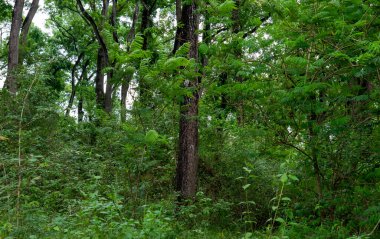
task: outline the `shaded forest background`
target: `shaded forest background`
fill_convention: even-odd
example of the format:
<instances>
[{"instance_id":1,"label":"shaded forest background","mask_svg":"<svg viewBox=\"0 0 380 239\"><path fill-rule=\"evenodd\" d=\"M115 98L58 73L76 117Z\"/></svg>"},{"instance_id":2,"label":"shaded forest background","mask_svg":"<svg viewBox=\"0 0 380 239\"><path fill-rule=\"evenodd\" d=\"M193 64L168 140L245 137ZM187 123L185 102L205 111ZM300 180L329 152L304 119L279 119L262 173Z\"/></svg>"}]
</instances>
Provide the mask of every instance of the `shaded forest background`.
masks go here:
<instances>
[{"instance_id":1,"label":"shaded forest background","mask_svg":"<svg viewBox=\"0 0 380 239\"><path fill-rule=\"evenodd\" d=\"M39 0L0 1L0 70L4 84L0 94L0 238L364 238L378 238L380 218L380 16L379 0L206 0L45 0L42 10ZM48 15L47 26L51 33L47 33L32 24L37 11L45 11Z\"/></svg>"}]
</instances>

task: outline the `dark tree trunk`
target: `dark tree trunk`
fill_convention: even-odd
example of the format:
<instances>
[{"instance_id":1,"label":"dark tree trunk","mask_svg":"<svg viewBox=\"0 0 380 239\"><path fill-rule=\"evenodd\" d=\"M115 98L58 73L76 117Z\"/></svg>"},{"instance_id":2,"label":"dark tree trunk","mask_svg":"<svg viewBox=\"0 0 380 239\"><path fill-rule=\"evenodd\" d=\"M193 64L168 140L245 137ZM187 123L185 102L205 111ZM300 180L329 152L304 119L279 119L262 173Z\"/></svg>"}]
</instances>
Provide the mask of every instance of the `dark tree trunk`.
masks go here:
<instances>
[{"instance_id":1,"label":"dark tree trunk","mask_svg":"<svg viewBox=\"0 0 380 239\"><path fill-rule=\"evenodd\" d=\"M107 79L106 90L105 95L104 108L107 113L111 113L112 111L113 101L112 103L113 87L113 82L112 84L113 76L113 70L110 71L112 72L107 73ZM113 67L116 65L112 64Z\"/></svg>"},{"instance_id":2,"label":"dark tree trunk","mask_svg":"<svg viewBox=\"0 0 380 239\"><path fill-rule=\"evenodd\" d=\"M176 17L177 23L181 21L182 13L182 1L180 0L176 0Z\"/></svg>"},{"instance_id":3,"label":"dark tree trunk","mask_svg":"<svg viewBox=\"0 0 380 239\"><path fill-rule=\"evenodd\" d=\"M150 42L152 38L148 28L152 27L152 18L151 14L152 14L156 4L156 1L142 0L143 9L142 12L141 19L140 32L142 33L143 39L143 44L142 49L144 50L148 50ZM154 107L154 105L152 99L152 94L149 88L149 85L143 77L139 77L139 101L144 108L150 109Z\"/></svg>"},{"instance_id":4,"label":"dark tree trunk","mask_svg":"<svg viewBox=\"0 0 380 239\"><path fill-rule=\"evenodd\" d=\"M151 6L149 5L147 0L143 0L142 2L143 4L143 8L141 21L141 25L140 30L143 35L144 40L143 43L142 49L145 50L149 49L148 48L148 39L150 36L150 35L147 31L147 30L150 26L151 22L151 14L155 4L155 1Z\"/></svg>"},{"instance_id":5,"label":"dark tree trunk","mask_svg":"<svg viewBox=\"0 0 380 239\"><path fill-rule=\"evenodd\" d=\"M83 120L84 115L83 104L83 98L84 97L80 96L78 102L78 122L82 122Z\"/></svg>"},{"instance_id":6,"label":"dark tree trunk","mask_svg":"<svg viewBox=\"0 0 380 239\"><path fill-rule=\"evenodd\" d=\"M77 67L80 63L80 62L84 56L84 55L83 51L78 57L75 63L72 68L71 73L71 92L67 108L66 109L66 114L65 112L66 117L68 117L72 108L72 107L74 100L76 92L76 87L75 76ZM78 82L79 84L79 79Z\"/></svg>"},{"instance_id":7,"label":"dark tree trunk","mask_svg":"<svg viewBox=\"0 0 380 239\"><path fill-rule=\"evenodd\" d=\"M137 20L138 22L139 10L139 2L136 2L133 18L133 19L130 31L129 31L127 36L128 48L129 46L135 37L136 26ZM128 50L129 52L129 47Z\"/></svg>"},{"instance_id":8,"label":"dark tree trunk","mask_svg":"<svg viewBox=\"0 0 380 239\"><path fill-rule=\"evenodd\" d=\"M15 72L17 68L19 60L19 33L21 28L22 20L22 13L24 5L24 0L15 0L15 4L13 10L11 28L9 40L8 64L7 69L7 77L5 83L6 88L13 94L17 93L17 79L15 76Z\"/></svg>"},{"instance_id":9,"label":"dark tree trunk","mask_svg":"<svg viewBox=\"0 0 380 239\"><path fill-rule=\"evenodd\" d=\"M107 112L111 112L112 108L112 98L110 101L109 96L113 97L112 96L112 92L109 92L109 89L112 89L112 86L106 88L107 92L107 98L104 89L104 69L109 66L109 61L108 50L104 39L101 34L101 29L96 23L94 19L88 13L84 8L81 0L76 1L81 13L91 26L98 42L99 46L97 57L97 65L95 81L95 88L97 105L103 109ZM104 21L107 16L109 1L107 0L103 0L102 15L103 20L100 25L101 27L104 23ZM109 85L111 80L108 80Z\"/></svg>"},{"instance_id":10,"label":"dark tree trunk","mask_svg":"<svg viewBox=\"0 0 380 239\"><path fill-rule=\"evenodd\" d=\"M309 116L309 127L308 125L310 141L309 142L311 150L311 158L315 176L316 178L316 188L318 196L319 201L323 198L323 194L321 172L319 165L317 151L316 139L316 135L313 126L313 124L317 123L317 117L316 113L312 112Z\"/></svg>"},{"instance_id":11,"label":"dark tree trunk","mask_svg":"<svg viewBox=\"0 0 380 239\"><path fill-rule=\"evenodd\" d=\"M113 38L116 43L119 43L119 38L117 32L117 0L113 0L111 20L111 24L113 28Z\"/></svg>"},{"instance_id":12,"label":"dark tree trunk","mask_svg":"<svg viewBox=\"0 0 380 239\"><path fill-rule=\"evenodd\" d=\"M104 85L104 73L103 71L106 66L107 68L108 62L108 53L103 48L99 48L98 50L97 61L97 66L95 80L95 84L96 100L98 105L105 110L106 108L105 100Z\"/></svg>"},{"instance_id":13,"label":"dark tree trunk","mask_svg":"<svg viewBox=\"0 0 380 239\"><path fill-rule=\"evenodd\" d=\"M179 146L179 151L176 174L176 189L180 194L179 200L186 199L191 199L195 197L196 193L198 164L199 160L198 151L198 113L199 93L198 89L199 85L199 79L195 76L193 79L189 79L185 82L183 87L189 88L193 92L191 96L184 96L184 98L180 105L180 113ZM197 8L195 0L190 3L184 4L181 15L181 26L176 35L176 43L174 50L174 52L182 45L188 41L191 45L189 54L189 58L198 59L198 37L197 33L198 27L198 17L196 12Z\"/></svg>"},{"instance_id":14,"label":"dark tree trunk","mask_svg":"<svg viewBox=\"0 0 380 239\"><path fill-rule=\"evenodd\" d=\"M20 46L19 60L19 64L22 65L23 63L25 53L24 52L26 47L27 39L27 38L31 24L36 13L39 7L39 0L33 0L31 6L25 19L22 25L21 33Z\"/></svg>"}]
</instances>

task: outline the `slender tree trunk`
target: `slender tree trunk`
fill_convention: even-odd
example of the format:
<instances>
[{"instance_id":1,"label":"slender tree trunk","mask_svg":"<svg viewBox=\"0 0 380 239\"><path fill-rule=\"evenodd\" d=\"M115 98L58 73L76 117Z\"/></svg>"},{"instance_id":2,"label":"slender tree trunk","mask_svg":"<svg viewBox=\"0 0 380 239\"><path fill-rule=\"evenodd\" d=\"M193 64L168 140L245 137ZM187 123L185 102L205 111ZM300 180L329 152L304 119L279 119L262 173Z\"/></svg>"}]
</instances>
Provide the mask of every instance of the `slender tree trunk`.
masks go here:
<instances>
[{"instance_id":1,"label":"slender tree trunk","mask_svg":"<svg viewBox=\"0 0 380 239\"><path fill-rule=\"evenodd\" d=\"M142 49L144 50L148 50L150 41L151 39L151 34L148 29L151 25L152 24L151 15L155 6L155 1L151 1L145 0L141 0L143 9L142 10L141 19L140 32L142 33L143 39L143 44ZM138 80L139 86L139 101L144 108L151 109L153 106L152 95L150 91L149 90L149 85L143 77L139 76L139 82Z\"/></svg>"},{"instance_id":2,"label":"slender tree trunk","mask_svg":"<svg viewBox=\"0 0 380 239\"><path fill-rule=\"evenodd\" d=\"M78 103L77 110L78 118L78 122L82 122L83 120L84 115L83 104L84 99L83 95L79 90ZM82 70L81 78L82 80L80 81L84 81L88 82L91 77L92 79L92 76L89 77L88 75L87 68L90 62L90 60L88 59L85 64ZM76 89L78 86L77 84Z\"/></svg>"},{"instance_id":3,"label":"slender tree trunk","mask_svg":"<svg viewBox=\"0 0 380 239\"><path fill-rule=\"evenodd\" d=\"M17 79L15 75L15 72L17 68L19 60L19 33L21 28L22 20L22 13L24 5L24 0L15 0L15 4L13 10L11 28L9 40L8 64L7 69L7 76L5 84L6 88L13 94L17 93Z\"/></svg>"},{"instance_id":4,"label":"slender tree trunk","mask_svg":"<svg viewBox=\"0 0 380 239\"><path fill-rule=\"evenodd\" d=\"M126 110L127 104L126 106L127 95L129 88L130 81L132 80L133 76L134 73L131 73L125 77L122 82L121 93L121 115L120 113L121 118L121 122L125 122L126 118ZM128 46L127 51L129 51L129 47L131 44L134 38L135 38L136 24L138 20L139 12L139 3L137 0L135 7L134 13L133 15L133 19L130 31L128 32L127 39L127 44Z\"/></svg>"},{"instance_id":5,"label":"slender tree trunk","mask_svg":"<svg viewBox=\"0 0 380 239\"><path fill-rule=\"evenodd\" d=\"M111 113L112 111L112 107L113 101L112 103L113 86L112 81L113 77L113 73L112 72L108 72L110 73L107 73L107 79L106 90L105 95L104 108L107 113Z\"/></svg>"},{"instance_id":6,"label":"slender tree trunk","mask_svg":"<svg viewBox=\"0 0 380 239\"><path fill-rule=\"evenodd\" d=\"M198 113L199 93L198 89L199 85L199 79L197 77L185 81L184 86L193 92L191 96L184 96L184 98L180 105L180 113L179 146L179 151L176 174L176 189L180 194L179 200L186 199L191 199L195 197L196 193L198 164L199 160L198 151ZM175 45L174 52L182 45L188 41L190 44L189 58L198 59L198 37L197 33L198 27L197 5L195 0L194 0L189 3L184 4L182 8L180 29L177 30L176 39L177 44Z\"/></svg>"},{"instance_id":7,"label":"slender tree trunk","mask_svg":"<svg viewBox=\"0 0 380 239\"><path fill-rule=\"evenodd\" d=\"M27 42L27 38L29 31L31 25L34 17L39 7L39 0L33 0L31 6L25 19L22 25L21 33L19 58L19 65L22 65L25 55L25 50Z\"/></svg>"},{"instance_id":8,"label":"slender tree trunk","mask_svg":"<svg viewBox=\"0 0 380 239\"><path fill-rule=\"evenodd\" d=\"M155 7L153 6L149 6L147 0L142 0L143 6L142 16L141 21L141 26L140 30L143 35L144 40L143 43L142 49L145 50L149 49L148 48L148 39L150 34L146 31L150 26L151 18L151 10Z\"/></svg>"},{"instance_id":9,"label":"slender tree trunk","mask_svg":"<svg viewBox=\"0 0 380 239\"><path fill-rule=\"evenodd\" d=\"M108 65L108 55L106 51L102 48L98 48L97 62L97 66L95 80L95 84L96 98L97 104L102 107L101 108L105 109L105 102L104 83L104 71L103 73L104 68Z\"/></svg>"},{"instance_id":10,"label":"slender tree trunk","mask_svg":"<svg viewBox=\"0 0 380 239\"><path fill-rule=\"evenodd\" d=\"M95 81L95 87L96 99L97 105L103 109L107 112L110 112L112 109L112 103L110 107L109 104L111 102L104 92L104 70L109 64L108 48L101 34L101 29L104 24L104 21L107 15L109 0L103 0L102 15L103 19L99 27L94 20L90 14L85 10L81 0L76 0L77 4L82 15L88 22L91 26L97 40L99 44L99 47L97 55L97 65ZM112 96L112 92L110 93L107 94ZM108 90L111 89L107 87ZM110 82L110 80L107 81Z\"/></svg>"},{"instance_id":11,"label":"slender tree trunk","mask_svg":"<svg viewBox=\"0 0 380 239\"><path fill-rule=\"evenodd\" d=\"M135 7L134 13L133 15L133 19L130 31L129 31L127 36L128 48L128 52L129 50L129 46L132 42L135 37L136 25L136 24L138 20L139 12L139 3L137 0Z\"/></svg>"},{"instance_id":12,"label":"slender tree trunk","mask_svg":"<svg viewBox=\"0 0 380 239\"><path fill-rule=\"evenodd\" d=\"M76 87L75 76L77 67L80 63L80 62L84 56L84 55L83 51L78 57L72 68L71 73L71 92L67 108L66 109L66 114L65 112L66 117L68 117L72 108L72 107L74 100L76 92ZM79 81L78 82L79 84Z\"/></svg>"},{"instance_id":13,"label":"slender tree trunk","mask_svg":"<svg viewBox=\"0 0 380 239\"><path fill-rule=\"evenodd\" d=\"M83 96L80 96L78 100L77 115L78 113L78 122L82 122L83 120L84 115L83 104Z\"/></svg>"},{"instance_id":14,"label":"slender tree trunk","mask_svg":"<svg viewBox=\"0 0 380 239\"><path fill-rule=\"evenodd\" d=\"M313 112L312 112L309 117L309 135L310 139L309 142L311 149L311 156L316 182L316 188L319 200L321 200L323 197L322 181L321 176L322 175L320 169L318 159L316 143L316 136L313 128L313 124L317 122L317 115Z\"/></svg>"}]
</instances>

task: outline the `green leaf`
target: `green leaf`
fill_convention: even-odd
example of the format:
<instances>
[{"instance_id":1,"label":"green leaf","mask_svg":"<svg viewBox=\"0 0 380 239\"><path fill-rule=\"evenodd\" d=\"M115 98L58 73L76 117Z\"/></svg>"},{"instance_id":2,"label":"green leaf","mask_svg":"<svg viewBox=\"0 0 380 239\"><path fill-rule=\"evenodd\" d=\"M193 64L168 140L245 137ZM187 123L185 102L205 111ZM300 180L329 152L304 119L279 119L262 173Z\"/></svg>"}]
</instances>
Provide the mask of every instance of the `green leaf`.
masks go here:
<instances>
[{"instance_id":1,"label":"green leaf","mask_svg":"<svg viewBox=\"0 0 380 239\"><path fill-rule=\"evenodd\" d=\"M208 52L208 48L207 44L203 43L202 42L199 46L199 53L202 55L206 55Z\"/></svg>"},{"instance_id":2,"label":"green leaf","mask_svg":"<svg viewBox=\"0 0 380 239\"><path fill-rule=\"evenodd\" d=\"M294 175L289 174L288 176L291 180L295 181L299 181L299 179Z\"/></svg>"},{"instance_id":3,"label":"green leaf","mask_svg":"<svg viewBox=\"0 0 380 239\"><path fill-rule=\"evenodd\" d=\"M131 52L138 50L141 50L143 45L144 39L142 35L136 35L134 40L133 41L131 45Z\"/></svg>"},{"instance_id":4,"label":"green leaf","mask_svg":"<svg viewBox=\"0 0 380 239\"><path fill-rule=\"evenodd\" d=\"M280 178L280 180L283 184L284 183L288 181L288 177L287 174L282 174Z\"/></svg>"},{"instance_id":5,"label":"green leaf","mask_svg":"<svg viewBox=\"0 0 380 239\"><path fill-rule=\"evenodd\" d=\"M218 6L217 9L217 11L221 14L225 15L231 13L235 8L236 10L235 3L235 2L231 0L228 0Z\"/></svg>"},{"instance_id":6,"label":"green leaf","mask_svg":"<svg viewBox=\"0 0 380 239\"><path fill-rule=\"evenodd\" d=\"M247 184L242 187L245 191L249 186L250 188L251 184Z\"/></svg>"},{"instance_id":7,"label":"green leaf","mask_svg":"<svg viewBox=\"0 0 380 239\"><path fill-rule=\"evenodd\" d=\"M185 43L176 51L175 56L178 57L182 56L183 57L188 55L190 48L190 44L187 42Z\"/></svg>"},{"instance_id":8,"label":"green leaf","mask_svg":"<svg viewBox=\"0 0 380 239\"><path fill-rule=\"evenodd\" d=\"M160 135L156 132L158 131L153 130L149 130L146 134L145 139L146 142L150 143L154 143L158 140L159 136Z\"/></svg>"},{"instance_id":9,"label":"green leaf","mask_svg":"<svg viewBox=\"0 0 380 239\"><path fill-rule=\"evenodd\" d=\"M165 62L164 66L166 70L171 71L175 70L180 67L185 67L189 64L189 60L187 58L183 57L174 57L169 59Z\"/></svg>"},{"instance_id":10,"label":"green leaf","mask_svg":"<svg viewBox=\"0 0 380 239\"><path fill-rule=\"evenodd\" d=\"M281 223L285 223L285 220L283 218L279 217L274 220Z\"/></svg>"}]
</instances>

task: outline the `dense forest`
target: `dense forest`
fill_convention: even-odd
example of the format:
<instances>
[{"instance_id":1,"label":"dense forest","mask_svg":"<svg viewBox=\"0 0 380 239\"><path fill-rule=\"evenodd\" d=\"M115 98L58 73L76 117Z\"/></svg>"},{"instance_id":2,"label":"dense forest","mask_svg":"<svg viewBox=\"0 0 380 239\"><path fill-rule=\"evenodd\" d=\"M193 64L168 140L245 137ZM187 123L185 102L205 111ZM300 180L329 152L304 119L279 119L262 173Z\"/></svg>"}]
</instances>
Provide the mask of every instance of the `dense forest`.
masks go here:
<instances>
[{"instance_id":1,"label":"dense forest","mask_svg":"<svg viewBox=\"0 0 380 239\"><path fill-rule=\"evenodd\" d=\"M72 0L0 0L0 238L240 238L274 239L280 238L380 239L380 0ZM46 29L39 28L35 23L40 11L47 16Z\"/></svg>"}]
</instances>

